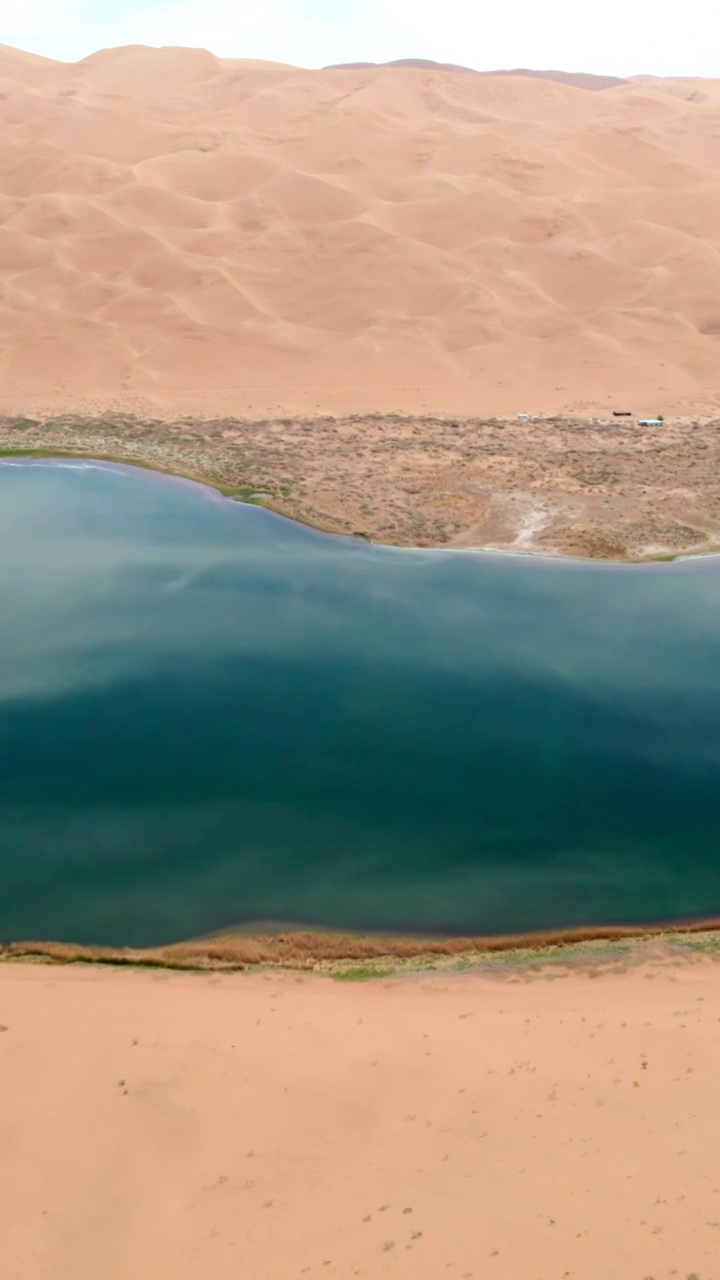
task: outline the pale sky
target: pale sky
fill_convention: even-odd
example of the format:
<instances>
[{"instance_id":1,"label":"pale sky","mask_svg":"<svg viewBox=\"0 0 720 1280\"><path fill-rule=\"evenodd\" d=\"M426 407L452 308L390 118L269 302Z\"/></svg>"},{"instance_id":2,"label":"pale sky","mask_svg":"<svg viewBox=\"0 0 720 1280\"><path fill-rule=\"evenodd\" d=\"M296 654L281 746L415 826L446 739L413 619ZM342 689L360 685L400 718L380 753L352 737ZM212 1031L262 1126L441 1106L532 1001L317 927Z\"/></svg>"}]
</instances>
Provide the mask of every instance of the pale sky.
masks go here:
<instances>
[{"instance_id":1,"label":"pale sky","mask_svg":"<svg viewBox=\"0 0 720 1280\"><path fill-rule=\"evenodd\" d=\"M0 0L0 42L63 60L77 60L98 49L123 44L178 45L208 48L220 56L270 59L308 67L353 60L384 61L402 57L425 57L488 69L523 67L616 74L720 76L720 8L715 0L599 0L590 5L576 0L399 0Z\"/></svg>"}]
</instances>

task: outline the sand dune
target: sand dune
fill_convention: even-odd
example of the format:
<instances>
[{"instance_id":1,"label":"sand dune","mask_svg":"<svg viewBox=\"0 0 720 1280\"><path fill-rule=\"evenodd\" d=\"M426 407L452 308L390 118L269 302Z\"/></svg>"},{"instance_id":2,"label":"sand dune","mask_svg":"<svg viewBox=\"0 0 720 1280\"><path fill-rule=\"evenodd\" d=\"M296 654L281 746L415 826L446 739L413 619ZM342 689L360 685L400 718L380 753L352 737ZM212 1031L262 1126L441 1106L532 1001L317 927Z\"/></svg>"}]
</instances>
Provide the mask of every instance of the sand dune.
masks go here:
<instances>
[{"instance_id":1,"label":"sand dune","mask_svg":"<svg viewBox=\"0 0 720 1280\"><path fill-rule=\"evenodd\" d=\"M517 68L499 71L478 71L461 64L449 63L440 63L433 60L417 58L405 58L382 63L363 62L334 64L324 69L357 69L375 67L408 67L439 71L458 71L473 75L498 76L517 76L553 80L592 90L601 90L629 83L628 79L612 76L605 76L586 73L572 73L555 70L538 70L523 68Z\"/></svg>"},{"instance_id":2,"label":"sand dune","mask_svg":"<svg viewBox=\"0 0 720 1280\"><path fill-rule=\"evenodd\" d=\"M482 74L423 63L304 70L280 64L219 59L205 50L132 47L106 50L69 65L0 47L0 327L4 410L155 408L158 412L238 413L394 411L505 414L521 410L587 414L626 399L643 411L702 415L720 407L720 81L636 79L528 72Z\"/></svg>"}]
</instances>

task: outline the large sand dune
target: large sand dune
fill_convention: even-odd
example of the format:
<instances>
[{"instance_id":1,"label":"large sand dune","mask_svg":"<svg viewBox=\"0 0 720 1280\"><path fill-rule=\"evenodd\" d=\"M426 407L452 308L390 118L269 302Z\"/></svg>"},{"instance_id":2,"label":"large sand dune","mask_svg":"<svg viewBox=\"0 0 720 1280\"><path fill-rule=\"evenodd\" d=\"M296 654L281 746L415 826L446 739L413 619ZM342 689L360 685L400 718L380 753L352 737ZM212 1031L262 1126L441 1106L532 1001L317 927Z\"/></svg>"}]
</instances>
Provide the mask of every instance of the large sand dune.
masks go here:
<instances>
[{"instance_id":1,"label":"large sand dune","mask_svg":"<svg viewBox=\"0 0 720 1280\"><path fill-rule=\"evenodd\" d=\"M197 413L408 411L503 414L523 409L585 414L629 397L643 411L702 413L720 405L720 82L676 79L618 83L548 73L487 75L421 65L305 70L273 63L222 60L203 50L131 47L103 51L70 65L0 47L0 336L4 409L141 407Z\"/></svg>"}]
</instances>

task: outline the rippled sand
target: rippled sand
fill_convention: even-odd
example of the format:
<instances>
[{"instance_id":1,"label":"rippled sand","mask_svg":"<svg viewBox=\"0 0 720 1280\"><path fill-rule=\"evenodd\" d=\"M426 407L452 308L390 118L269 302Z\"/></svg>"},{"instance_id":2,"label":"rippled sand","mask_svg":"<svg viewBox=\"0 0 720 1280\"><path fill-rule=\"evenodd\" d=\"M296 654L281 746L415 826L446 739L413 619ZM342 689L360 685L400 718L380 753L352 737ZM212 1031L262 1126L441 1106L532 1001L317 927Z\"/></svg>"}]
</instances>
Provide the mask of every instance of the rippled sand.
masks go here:
<instances>
[{"instance_id":1,"label":"rippled sand","mask_svg":"<svg viewBox=\"0 0 720 1280\"><path fill-rule=\"evenodd\" d=\"M636 411L696 414L718 406L720 122L720 81L482 74L433 66L356 67L311 71L274 63L220 59L205 50L132 47L104 50L71 65L1 48L0 250L3 404L21 410L137 408L186 413L444 412L468 415L547 411L584 415L629 400Z\"/></svg>"}]
</instances>

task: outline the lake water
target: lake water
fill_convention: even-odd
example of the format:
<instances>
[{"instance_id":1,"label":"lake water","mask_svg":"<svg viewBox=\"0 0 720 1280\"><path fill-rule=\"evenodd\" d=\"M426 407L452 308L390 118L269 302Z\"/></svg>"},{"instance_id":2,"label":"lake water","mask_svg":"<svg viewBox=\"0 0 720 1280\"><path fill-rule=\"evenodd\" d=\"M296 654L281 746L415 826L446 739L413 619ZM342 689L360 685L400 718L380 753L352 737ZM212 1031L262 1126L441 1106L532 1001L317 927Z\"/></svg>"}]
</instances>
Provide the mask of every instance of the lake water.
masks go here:
<instances>
[{"instance_id":1,"label":"lake water","mask_svg":"<svg viewBox=\"0 0 720 1280\"><path fill-rule=\"evenodd\" d=\"M272 920L343 928L492 933L578 924L673 919L720 913L720 560L631 566L383 548L318 533L190 483L109 463L0 462L0 937L143 945L183 939L247 922Z\"/></svg>"}]
</instances>

